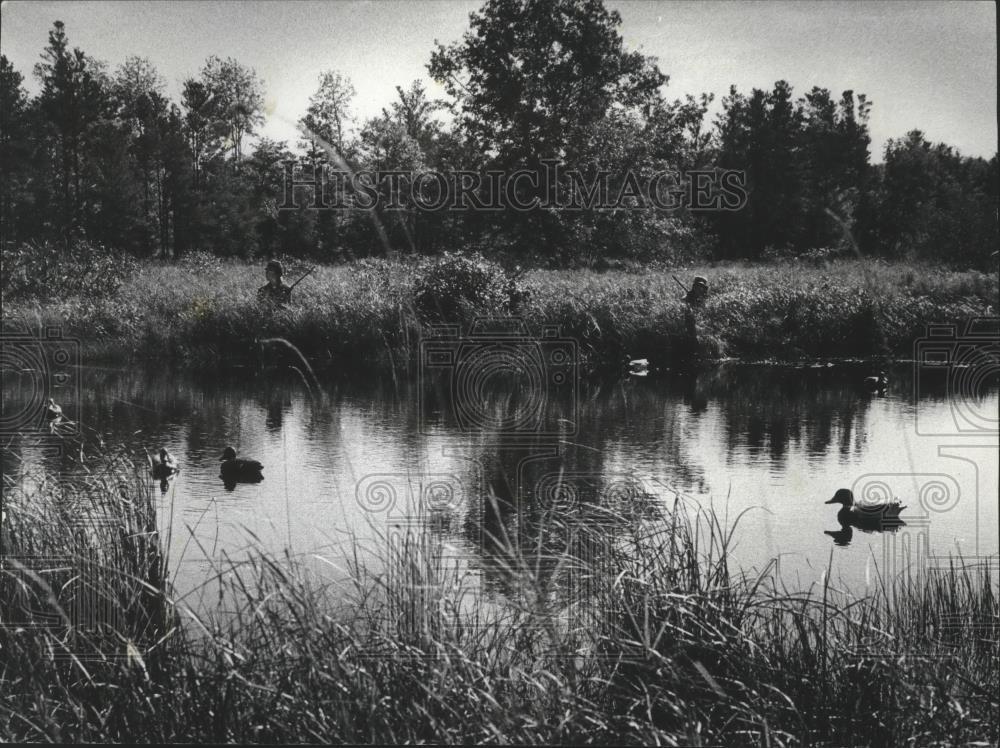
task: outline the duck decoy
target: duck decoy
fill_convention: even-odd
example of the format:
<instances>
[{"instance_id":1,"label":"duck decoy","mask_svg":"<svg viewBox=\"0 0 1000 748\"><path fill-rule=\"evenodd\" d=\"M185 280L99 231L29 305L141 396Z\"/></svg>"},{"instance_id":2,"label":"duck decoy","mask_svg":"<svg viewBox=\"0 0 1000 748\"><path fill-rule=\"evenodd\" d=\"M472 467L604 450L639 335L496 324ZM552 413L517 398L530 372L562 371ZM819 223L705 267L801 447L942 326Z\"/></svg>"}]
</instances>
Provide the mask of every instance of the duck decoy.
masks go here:
<instances>
[{"instance_id":1,"label":"duck decoy","mask_svg":"<svg viewBox=\"0 0 1000 748\"><path fill-rule=\"evenodd\" d=\"M853 492L845 488L837 490L833 497L825 504L842 504L841 508L838 512L837 518L842 527L854 527L867 530L881 530L898 527L905 524L899 515L906 507L897 499L891 502L881 502L862 505L855 503Z\"/></svg>"},{"instance_id":2,"label":"duck decoy","mask_svg":"<svg viewBox=\"0 0 1000 748\"><path fill-rule=\"evenodd\" d=\"M220 475L228 486L240 482L250 482L255 483L263 480L262 471L264 466L258 461L249 459L237 458L235 449L230 446L225 449L220 458Z\"/></svg>"},{"instance_id":3,"label":"duck decoy","mask_svg":"<svg viewBox=\"0 0 1000 748\"><path fill-rule=\"evenodd\" d=\"M632 376L643 376L658 375L664 373L667 369L665 357L661 356L656 356L643 358L633 359L626 354L623 360L627 367L627 373Z\"/></svg>"},{"instance_id":4,"label":"duck decoy","mask_svg":"<svg viewBox=\"0 0 1000 748\"><path fill-rule=\"evenodd\" d=\"M885 393L888 387L888 379L884 371L881 371L878 376L872 376L866 377L863 381L864 386L869 392L883 394Z\"/></svg>"},{"instance_id":5,"label":"duck decoy","mask_svg":"<svg viewBox=\"0 0 1000 748\"><path fill-rule=\"evenodd\" d=\"M46 409L46 417L48 421L54 422L64 418L62 407L55 403L54 399L49 398L48 405Z\"/></svg>"},{"instance_id":6,"label":"duck decoy","mask_svg":"<svg viewBox=\"0 0 1000 748\"><path fill-rule=\"evenodd\" d=\"M45 416L49 426L50 432L55 435L64 436L71 434L76 424L66 417L61 407L50 397L45 412Z\"/></svg>"},{"instance_id":7,"label":"duck decoy","mask_svg":"<svg viewBox=\"0 0 1000 748\"><path fill-rule=\"evenodd\" d=\"M635 376L647 376L650 371L650 366L649 361L646 357L641 359L634 359L628 361L629 374Z\"/></svg>"},{"instance_id":8,"label":"duck decoy","mask_svg":"<svg viewBox=\"0 0 1000 748\"><path fill-rule=\"evenodd\" d=\"M178 472L179 468L177 461L165 448L161 448L158 456L151 457L151 466L154 477L164 479Z\"/></svg>"}]
</instances>

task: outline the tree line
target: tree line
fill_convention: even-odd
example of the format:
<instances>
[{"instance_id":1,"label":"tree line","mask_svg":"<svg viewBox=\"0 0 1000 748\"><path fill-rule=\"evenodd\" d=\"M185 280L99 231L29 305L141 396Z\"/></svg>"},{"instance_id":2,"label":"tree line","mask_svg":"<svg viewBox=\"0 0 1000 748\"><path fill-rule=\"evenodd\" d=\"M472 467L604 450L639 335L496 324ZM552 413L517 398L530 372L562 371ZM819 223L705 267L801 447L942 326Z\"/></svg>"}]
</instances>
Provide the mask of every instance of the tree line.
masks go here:
<instances>
[{"instance_id":1,"label":"tree line","mask_svg":"<svg viewBox=\"0 0 1000 748\"><path fill-rule=\"evenodd\" d=\"M854 250L873 255L986 266L998 243L998 164L929 141L916 129L888 142L881 164L872 164L868 124L872 103L864 95L815 87L798 97L786 80L745 94L731 87L714 122L708 116L712 93L670 101L662 93L668 80L654 58L624 49L619 15L596 0L489 0L472 17L464 38L432 50L427 68L448 96L432 100L419 82L397 87L397 98L377 116L360 122L351 110L356 91L347 76L324 71L301 119L298 148L257 135L264 120L264 83L251 68L231 58L209 57L197 76L183 82L179 103L168 99L165 81L148 59L130 56L115 69L71 46L64 25L56 21L32 73L41 85L38 95L28 96L22 74L0 57L0 157L4 163L0 204L4 250L43 240L69 246L80 239L146 257L176 258L194 250L241 257L288 255L331 261L396 252L430 253L466 248L558 265L601 262L617 257L671 260L760 257ZM585 181L606 177L615 188L666 172L677 175L676 191L691 190L690 180L731 170L742 174L746 202L739 210L705 210L685 203L667 210L592 205L578 210L421 211L409 195L392 210L384 200L373 209L313 210L307 196L296 209L283 208L288 168L305 180L321 164L351 172L523 172L540 176L554 159ZM528 178L520 183L529 196L547 188Z\"/></svg>"}]
</instances>

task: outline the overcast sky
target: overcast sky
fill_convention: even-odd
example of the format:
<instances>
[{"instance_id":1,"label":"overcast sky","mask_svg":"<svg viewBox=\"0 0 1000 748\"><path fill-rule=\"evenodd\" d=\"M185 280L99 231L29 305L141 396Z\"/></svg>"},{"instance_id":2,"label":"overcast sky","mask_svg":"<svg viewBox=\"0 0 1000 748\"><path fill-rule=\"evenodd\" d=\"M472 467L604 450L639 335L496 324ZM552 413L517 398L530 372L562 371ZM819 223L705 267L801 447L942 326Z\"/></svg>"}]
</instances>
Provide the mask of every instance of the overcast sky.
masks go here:
<instances>
[{"instance_id":1,"label":"overcast sky","mask_svg":"<svg viewBox=\"0 0 1000 748\"><path fill-rule=\"evenodd\" d=\"M753 87L770 88L777 79L789 80L798 96L818 84L838 95L848 87L874 101L871 122L873 160L880 161L885 141L918 127L932 140L948 142L966 155L991 156L997 149L996 9L992 2L609 2L622 16L621 32L628 47L658 58L661 69L671 77L665 93L671 99L708 90L720 100L732 83L746 93ZM394 98L394 86L422 78L433 96L444 93L428 79L426 67L435 39L446 43L459 39L468 26L468 14L482 4L465 0L333 2L204 2L172 0L165 2L56 2L3 0L0 21L0 49L25 77L29 92L39 88L31 73L54 20L63 20L71 44L115 67L129 55L148 56L167 80L169 93L179 102L180 81L197 74L208 55L231 56L254 68L265 82L269 117L262 134L295 143L294 122L302 115L321 71L335 69L349 75L359 93L354 106L360 117L374 116Z\"/></svg>"}]
</instances>

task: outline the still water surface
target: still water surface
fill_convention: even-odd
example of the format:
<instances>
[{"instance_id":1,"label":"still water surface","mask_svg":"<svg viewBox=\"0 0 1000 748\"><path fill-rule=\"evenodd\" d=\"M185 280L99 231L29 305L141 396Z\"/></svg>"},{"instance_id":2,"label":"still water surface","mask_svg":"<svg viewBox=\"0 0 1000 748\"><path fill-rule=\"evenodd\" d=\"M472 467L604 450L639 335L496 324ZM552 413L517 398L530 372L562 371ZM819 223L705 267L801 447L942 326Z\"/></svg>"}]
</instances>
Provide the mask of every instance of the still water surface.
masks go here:
<instances>
[{"instance_id":1,"label":"still water surface","mask_svg":"<svg viewBox=\"0 0 1000 748\"><path fill-rule=\"evenodd\" d=\"M355 543L370 550L385 542L387 523L409 515L419 497L434 504L448 544L488 588L494 581L481 538L487 495L511 504L500 523L510 524L556 501L603 505L627 495L631 501L673 503L676 499L715 510L724 523L740 518L733 550L735 562L750 570L777 558L784 584L801 590L820 583L829 565L833 582L860 595L877 582L875 568L890 572L901 567L901 549L920 550L924 564L955 554L996 559L998 552L997 390L994 382L959 397L946 378L915 378L909 363L889 368L890 388L885 396L870 395L857 385L870 370L864 365L786 367L728 364L683 377L650 378L582 385L575 395L560 397L514 390L494 392L459 409L447 382L427 383L320 381L310 385L294 371L178 372L83 368L79 395L63 406L110 441L141 443L152 453L164 445L183 466L161 497L161 527L170 526L176 589L194 603L213 592L202 585L222 559L241 560L253 546L306 558L335 577L342 572L344 555ZM892 535L857 531L835 544L837 506L823 504L844 486L868 498L901 497L907 524ZM263 482L227 488L219 477L219 456L226 445L265 464ZM46 467L44 454L15 438L3 466L9 480ZM4 380L5 408L27 396L16 380ZM532 435L541 423L547 436Z\"/></svg>"}]
</instances>

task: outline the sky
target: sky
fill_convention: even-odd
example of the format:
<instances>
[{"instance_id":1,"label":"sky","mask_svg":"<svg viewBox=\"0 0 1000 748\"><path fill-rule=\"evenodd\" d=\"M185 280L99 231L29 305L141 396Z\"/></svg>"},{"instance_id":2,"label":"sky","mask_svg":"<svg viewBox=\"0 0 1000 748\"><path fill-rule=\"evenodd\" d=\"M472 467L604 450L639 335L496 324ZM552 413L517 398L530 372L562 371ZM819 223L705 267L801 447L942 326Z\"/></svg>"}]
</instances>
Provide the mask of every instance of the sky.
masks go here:
<instances>
[{"instance_id":1,"label":"sky","mask_svg":"<svg viewBox=\"0 0 1000 748\"><path fill-rule=\"evenodd\" d=\"M902 0L883 2L667 2L605 2L622 15L621 31L626 47L658 58L660 69L671 77L663 93L669 100L708 91L717 95L713 114L732 84L747 94L753 87L771 88L778 79L788 80L798 96L819 85L837 96L847 88L866 94L873 105L870 124L873 162L881 161L886 140L920 128L930 140L947 142L965 155L991 157L997 150L997 53L996 8L992 2L909 2ZM422 79L432 97L445 94L427 75L426 65L436 42L458 41L468 26L468 16L482 4L464 0L252 1L52 2L25 0L4 0L0 6L0 50L25 77L29 93L39 90L31 72L54 20L63 20L71 44L115 67L131 54L149 58L168 82L168 93L178 102L182 80L196 76L209 55L230 56L255 69L265 83L267 120L260 134L294 144L299 138L294 123L302 116L322 71L336 70L350 77L358 93L353 106L359 120L376 115L394 99L396 86Z\"/></svg>"}]
</instances>

